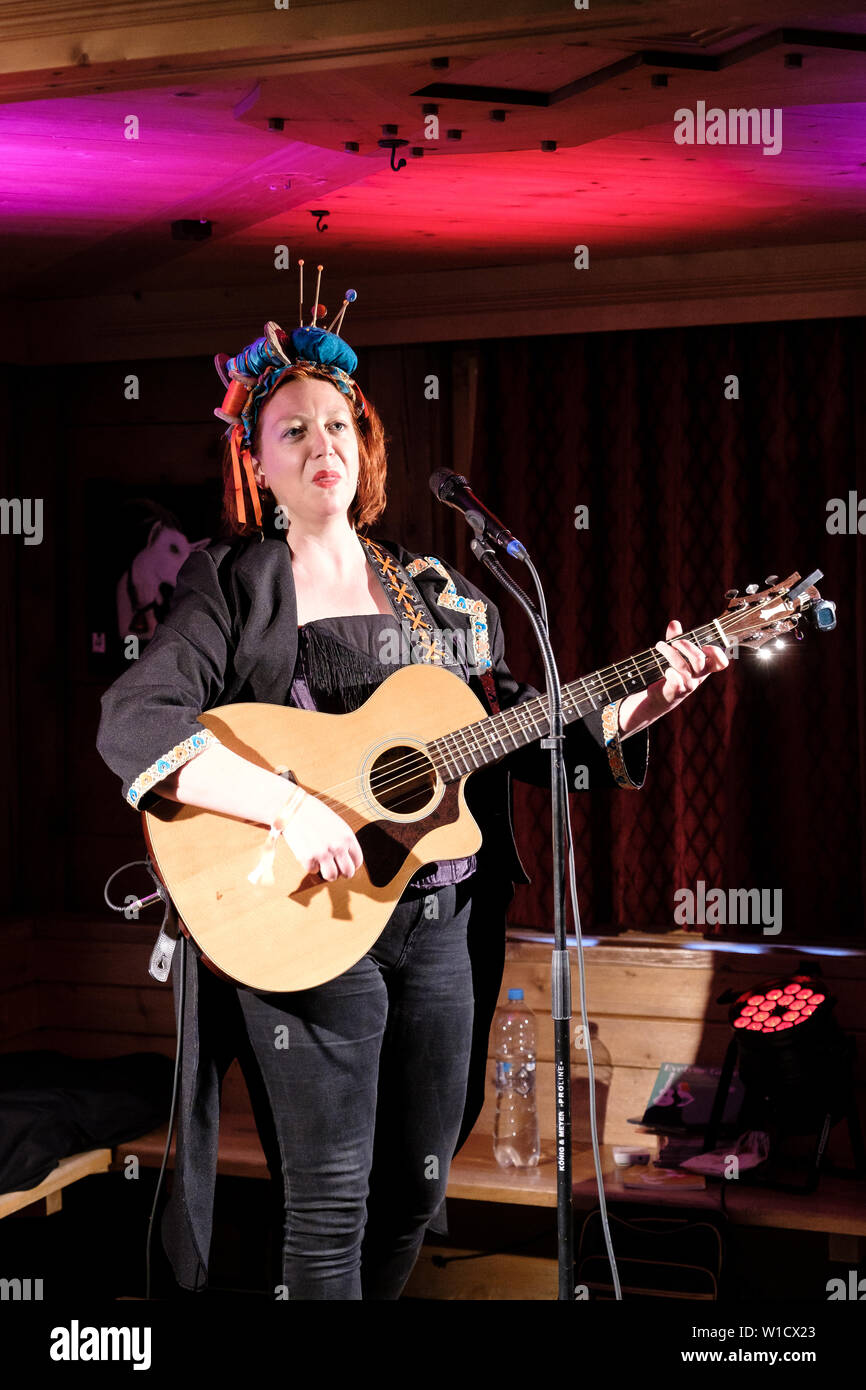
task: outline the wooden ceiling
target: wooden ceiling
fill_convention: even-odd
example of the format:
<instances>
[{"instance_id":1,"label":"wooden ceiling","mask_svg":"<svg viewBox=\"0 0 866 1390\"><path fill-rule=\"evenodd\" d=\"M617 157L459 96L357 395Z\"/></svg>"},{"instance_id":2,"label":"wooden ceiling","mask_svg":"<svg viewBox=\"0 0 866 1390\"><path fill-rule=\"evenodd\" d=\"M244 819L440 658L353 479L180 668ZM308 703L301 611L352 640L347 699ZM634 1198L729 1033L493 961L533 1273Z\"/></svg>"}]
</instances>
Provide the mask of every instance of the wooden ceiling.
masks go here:
<instances>
[{"instance_id":1,"label":"wooden ceiling","mask_svg":"<svg viewBox=\"0 0 866 1390\"><path fill-rule=\"evenodd\" d=\"M716 5L663 0L635 4L592 1L584 13L549 0L417 4L292 2L287 10L241 0L137 0L72 7L31 0L26 8L0 0L0 232L0 296L30 303L89 294L239 290L261 284L273 271L275 245L327 264L335 308L345 279L572 261L574 245L585 242L596 260L731 249L866 241L866 20L861 5L828 0L830 12L797 0L752 5L738 22L721 26ZM677 145L674 114L703 100L708 107L781 108L783 149L769 156L758 146ZM378 143L385 125L395 125L407 163L396 173ZM181 219L211 223L209 240L174 241L170 225ZM437 107L439 139L427 140L422 106ZM129 116L138 118L138 139L124 138ZM321 234L310 210L327 209Z\"/></svg>"}]
</instances>

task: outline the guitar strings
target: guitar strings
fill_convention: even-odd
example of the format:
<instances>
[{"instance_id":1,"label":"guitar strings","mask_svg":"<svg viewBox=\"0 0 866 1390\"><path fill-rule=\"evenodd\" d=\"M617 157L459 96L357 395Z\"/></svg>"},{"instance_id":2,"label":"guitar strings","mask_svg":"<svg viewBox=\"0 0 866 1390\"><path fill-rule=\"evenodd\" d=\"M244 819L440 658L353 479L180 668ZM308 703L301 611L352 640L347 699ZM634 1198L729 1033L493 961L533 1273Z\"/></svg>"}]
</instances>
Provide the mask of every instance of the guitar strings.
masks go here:
<instances>
[{"instance_id":1,"label":"guitar strings","mask_svg":"<svg viewBox=\"0 0 866 1390\"><path fill-rule=\"evenodd\" d=\"M514 736L515 732L527 734L526 725L520 721L518 712L527 713L534 707L540 711L542 719L547 720L547 695L534 697L495 716L488 716L471 724L430 741L431 745L456 739L459 735L463 736L466 747L460 748L458 744L453 750L442 755L444 762L468 761L473 751L479 753L486 750L476 741L474 750L468 745L467 734L477 740L477 735L470 733L476 724L488 723L497 725L497 733L502 737ZM429 770L431 762L442 775L433 755L414 750L409 756L390 765L387 772L371 779L370 785L377 795L382 791L398 790ZM568 697L575 706L583 701L575 698L572 687L584 686L584 700L592 700L587 688L587 681L597 679L604 689L602 675L614 671L621 685L626 685L619 674L619 666L630 667L643 675L667 670L653 648L637 657L604 668L586 678L580 678L567 684ZM363 787L363 778L355 777L316 793L323 799L344 788ZM367 798L362 794L355 802L349 795L337 802L333 808L357 809L367 804ZM717 635L715 625L708 625L704 628L682 634L682 639L700 638L701 633ZM515 739L515 747L512 752L544 735L545 730L536 727L522 744ZM447 767L445 781L452 781L475 770L479 770L477 765L451 776ZM740 616L735 614L725 626L733 626ZM488 748L495 740L487 739ZM605 697L609 699L609 692L605 689ZM407 778L402 775L407 772L411 775ZM502 757L509 755L503 751ZM722 619L719 625L725 625Z\"/></svg>"},{"instance_id":2,"label":"guitar strings","mask_svg":"<svg viewBox=\"0 0 866 1390\"><path fill-rule=\"evenodd\" d=\"M534 725L538 723L530 712L534 708L548 724L547 695L536 697L430 741L430 746L463 737L466 747L454 746L451 751L439 752L443 763L465 761L474 754L486 751L471 731L478 724L488 723L497 725L497 739L487 738L488 748L510 735L515 741L514 751L544 736L545 729L536 727L523 743L518 743L513 734L529 732L519 714L528 715ZM642 676L658 672L661 679L667 669L655 648L602 669L585 678L578 678L563 687L572 706L601 697L590 693L586 682L601 685L605 698L610 699L603 677L612 672L620 685L627 686L618 668L632 669ZM389 765L387 771L370 777L370 788L380 800L382 792L392 793L410 785L433 767L441 777L442 771L433 755L414 750L410 755ZM363 777L354 777L315 793L336 811L359 809L369 803L363 791ZM704 634L718 637L717 629L714 623L682 634L677 640L696 640L700 646ZM743 614L734 612L729 619L719 619L719 624L725 631L737 624ZM446 765L444 781L450 782L479 769L477 765L451 776ZM574 687L584 686L584 697L575 696ZM348 794L340 799L334 796L345 787ZM468 742L469 735L476 741L473 749ZM398 801L389 803L391 809L398 809Z\"/></svg>"}]
</instances>

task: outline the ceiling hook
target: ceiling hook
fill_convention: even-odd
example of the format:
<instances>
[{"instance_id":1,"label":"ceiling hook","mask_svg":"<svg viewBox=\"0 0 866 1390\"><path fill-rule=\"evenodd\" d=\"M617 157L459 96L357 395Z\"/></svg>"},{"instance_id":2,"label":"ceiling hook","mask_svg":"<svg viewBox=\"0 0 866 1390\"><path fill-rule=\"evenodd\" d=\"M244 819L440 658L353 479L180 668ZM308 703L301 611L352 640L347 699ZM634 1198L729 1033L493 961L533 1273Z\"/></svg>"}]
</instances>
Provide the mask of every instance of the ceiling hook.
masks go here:
<instances>
[{"instance_id":1,"label":"ceiling hook","mask_svg":"<svg viewBox=\"0 0 866 1390\"><path fill-rule=\"evenodd\" d=\"M406 160L402 158L397 162L395 158L397 149L405 146L410 142L406 139L395 138L379 139L378 144L380 148L390 149L391 153L391 168L396 173L406 165Z\"/></svg>"},{"instance_id":2,"label":"ceiling hook","mask_svg":"<svg viewBox=\"0 0 866 1390\"><path fill-rule=\"evenodd\" d=\"M314 216L317 220L316 227L318 232L324 232L327 228L329 224L321 222L323 218L329 215L329 210L311 210L310 215Z\"/></svg>"}]
</instances>

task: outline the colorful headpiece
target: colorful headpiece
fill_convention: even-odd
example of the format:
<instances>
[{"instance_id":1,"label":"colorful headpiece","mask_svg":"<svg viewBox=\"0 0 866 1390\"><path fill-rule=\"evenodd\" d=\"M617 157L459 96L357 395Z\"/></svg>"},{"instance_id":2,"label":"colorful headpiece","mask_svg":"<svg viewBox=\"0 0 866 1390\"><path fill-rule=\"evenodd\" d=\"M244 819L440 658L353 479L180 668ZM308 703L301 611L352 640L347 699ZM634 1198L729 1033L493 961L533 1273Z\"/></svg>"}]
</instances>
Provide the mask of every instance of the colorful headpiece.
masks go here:
<instances>
[{"instance_id":1,"label":"colorful headpiece","mask_svg":"<svg viewBox=\"0 0 866 1390\"><path fill-rule=\"evenodd\" d=\"M356 417L369 415L366 399L352 376L357 367L357 355L338 334L346 309L357 297L355 289L347 290L340 310L327 330L315 326L316 319L326 317L326 307L318 302L322 265L318 266L315 301L309 326L303 325L303 260L299 260L300 281L299 298L300 325L288 334L272 320L265 325L264 335L233 357L218 353L214 360L217 371L227 390L221 407L213 413L228 424L226 435L230 434L237 516L242 525L247 520L240 465L243 461L257 526L262 527L261 508L251 460L251 449L261 405L292 369L300 365L313 366L331 378L334 384L351 401Z\"/></svg>"}]
</instances>

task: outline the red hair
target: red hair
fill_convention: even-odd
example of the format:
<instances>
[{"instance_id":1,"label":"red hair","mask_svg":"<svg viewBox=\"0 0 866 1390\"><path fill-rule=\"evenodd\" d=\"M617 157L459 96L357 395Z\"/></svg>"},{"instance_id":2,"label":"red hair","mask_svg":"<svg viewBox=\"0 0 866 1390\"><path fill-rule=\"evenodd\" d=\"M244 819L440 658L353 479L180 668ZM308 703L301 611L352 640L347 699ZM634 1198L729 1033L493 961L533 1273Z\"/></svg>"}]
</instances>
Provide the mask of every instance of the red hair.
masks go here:
<instances>
[{"instance_id":1,"label":"red hair","mask_svg":"<svg viewBox=\"0 0 866 1390\"><path fill-rule=\"evenodd\" d=\"M350 398L346 397L353 419L359 454L359 469L357 490L349 511L350 519L357 530L364 530L377 520L384 510L386 502L386 477L387 471L386 438L383 424L374 406L367 400L368 415L355 417ZM238 520L230 441L228 436L224 444L222 462L223 486L223 501L222 520L225 531L230 535L251 536L258 532L249 498L245 498L247 517L243 524ZM332 377L313 366L294 367L280 381L277 391L290 381L314 378L325 380L337 390ZM250 450L255 458L260 447L261 409ZM268 487L259 489L259 495L265 505L276 506L273 494Z\"/></svg>"}]
</instances>

